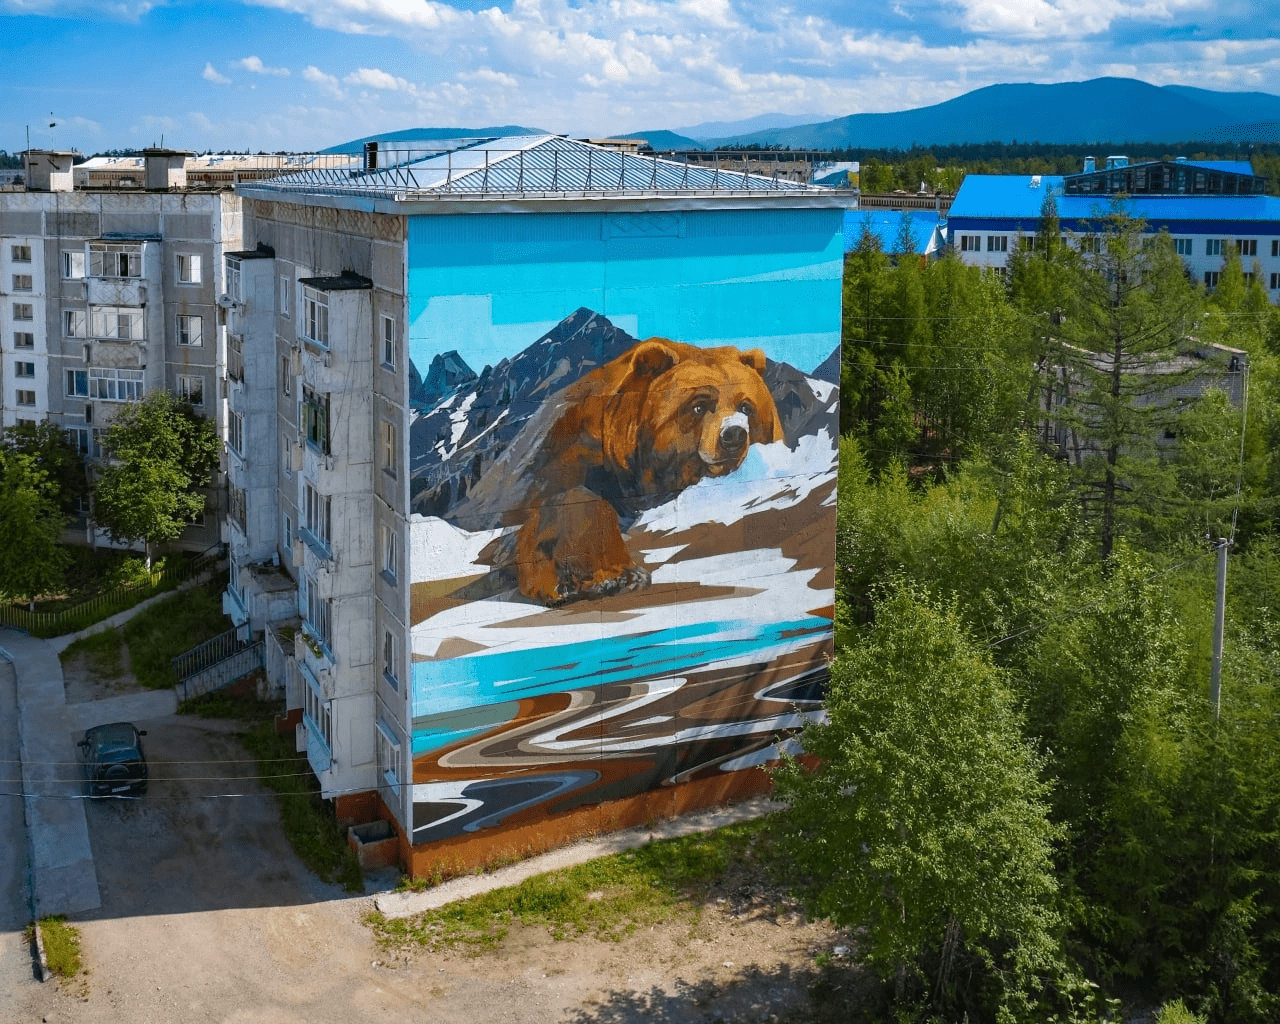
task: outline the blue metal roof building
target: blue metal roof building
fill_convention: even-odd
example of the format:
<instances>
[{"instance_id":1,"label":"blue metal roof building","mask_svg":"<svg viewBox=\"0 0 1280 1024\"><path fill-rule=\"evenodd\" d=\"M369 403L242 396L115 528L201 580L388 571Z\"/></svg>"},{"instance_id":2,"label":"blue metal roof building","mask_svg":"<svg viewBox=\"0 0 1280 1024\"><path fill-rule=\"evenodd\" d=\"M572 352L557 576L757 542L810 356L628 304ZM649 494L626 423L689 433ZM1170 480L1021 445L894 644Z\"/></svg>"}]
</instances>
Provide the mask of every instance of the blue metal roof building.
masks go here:
<instances>
[{"instance_id":1,"label":"blue metal roof building","mask_svg":"<svg viewBox=\"0 0 1280 1024\"><path fill-rule=\"evenodd\" d=\"M1166 231L1173 236L1191 274L1210 288L1215 286L1226 254L1232 246L1240 253L1246 273L1258 273L1273 302L1280 300L1280 197L1257 194L1219 195L1195 194L1066 194L1064 176L967 175L951 207L946 225L947 240L964 262L1004 270L1008 252L1016 247L1018 236L1035 235L1046 197L1053 198L1062 229L1080 235L1098 232L1114 205L1133 217L1145 220L1150 231ZM1192 168L1214 164L1212 169L1235 174L1248 173L1249 164L1235 161L1187 162L1182 165Z\"/></svg>"},{"instance_id":2,"label":"blue metal roof building","mask_svg":"<svg viewBox=\"0 0 1280 1024\"><path fill-rule=\"evenodd\" d=\"M849 252L857 248L864 225L878 238L882 251L893 256L899 254L898 243L904 221L910 218L910 228L914 252L932 257L940 255L945 243L945 220L934 211L906 210L846 210L844 221L844 251Z\"/></svg>"}]
</instances>

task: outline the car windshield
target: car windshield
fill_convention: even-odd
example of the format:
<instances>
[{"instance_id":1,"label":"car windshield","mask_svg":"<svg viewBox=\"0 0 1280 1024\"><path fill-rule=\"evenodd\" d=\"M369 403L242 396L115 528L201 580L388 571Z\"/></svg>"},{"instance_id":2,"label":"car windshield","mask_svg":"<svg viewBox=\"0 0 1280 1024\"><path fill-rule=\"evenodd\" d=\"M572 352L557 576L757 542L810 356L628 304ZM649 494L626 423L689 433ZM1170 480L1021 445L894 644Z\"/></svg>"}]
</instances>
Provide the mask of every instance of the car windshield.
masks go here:
<instances>
[{"instance_id":1,"label":"car windshield","mask_svg":"<svg viewBox=\"0 0 1280 1024\"><path fill-rule=\"evenodd\" d=\"M96 727L90 731L88 738L93 747L97 750L100 756L107 756L114 752L131 754L136 751L138 736L133 726L125 723Z\"/></svg>"}]
</instances>

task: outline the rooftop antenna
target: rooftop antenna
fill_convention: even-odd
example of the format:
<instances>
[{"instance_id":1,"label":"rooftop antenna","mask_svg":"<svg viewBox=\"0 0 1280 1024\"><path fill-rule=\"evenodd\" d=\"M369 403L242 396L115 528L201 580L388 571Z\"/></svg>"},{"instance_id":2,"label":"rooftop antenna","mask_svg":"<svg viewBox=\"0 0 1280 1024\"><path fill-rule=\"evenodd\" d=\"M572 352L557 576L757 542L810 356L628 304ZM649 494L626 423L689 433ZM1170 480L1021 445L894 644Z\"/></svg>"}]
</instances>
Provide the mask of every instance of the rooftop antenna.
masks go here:
<instances>
[{"instance_id":1,"label":"rooftop antenna","mask_svg":"<svg viewBox=\"0 0 1280 1024\"><path fill-rule=\"evenodd\" d=\"M56 149L54 142L54 130L58 123L55 118L53 113L51 110L49 126L50 132L50 150L52 151Z\"/></svg>"}]
</instances>

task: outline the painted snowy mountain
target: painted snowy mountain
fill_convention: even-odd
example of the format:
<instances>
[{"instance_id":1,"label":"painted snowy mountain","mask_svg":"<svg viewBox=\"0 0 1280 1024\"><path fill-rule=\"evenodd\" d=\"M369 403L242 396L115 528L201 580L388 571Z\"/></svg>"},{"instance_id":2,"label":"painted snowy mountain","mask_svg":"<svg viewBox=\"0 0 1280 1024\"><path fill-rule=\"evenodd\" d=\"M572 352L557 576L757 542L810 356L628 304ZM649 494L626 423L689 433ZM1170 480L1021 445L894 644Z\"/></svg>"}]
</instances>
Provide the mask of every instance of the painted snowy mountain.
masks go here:
<instances>
[{"instance_id":1,"label":"painted snowy mountain","mask_svg":"<svg viewBox=\"0 0 1280 1024\"><path fill-rule=\"evenodd\" d=\"M636 344L638 340L597 313L584 307L575 311L517 355L460 382L431 405L414 401L416 412L411 425L411 512L445 518L464 501L470 490L512 444L548 398ZM787 363L769 360L764 377L782 419L786 442L794 448L799 438L817 433L834 415L835 392ZM463 367L467 366L455 352L437 356L417 394L426 396L429 384L447 382L443 365L437 372L436 361L452 357ZM411 378L419 380L417 370L411 366Z\"/></svg>"}]
</instances>

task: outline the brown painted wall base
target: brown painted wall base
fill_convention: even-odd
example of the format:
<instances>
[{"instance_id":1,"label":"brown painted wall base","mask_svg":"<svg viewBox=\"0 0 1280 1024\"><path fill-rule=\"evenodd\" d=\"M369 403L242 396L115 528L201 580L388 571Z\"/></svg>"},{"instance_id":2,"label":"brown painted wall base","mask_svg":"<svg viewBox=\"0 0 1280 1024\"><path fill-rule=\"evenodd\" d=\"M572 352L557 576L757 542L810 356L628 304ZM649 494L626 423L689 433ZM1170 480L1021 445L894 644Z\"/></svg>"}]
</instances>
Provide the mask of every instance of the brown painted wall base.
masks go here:
<instances>
[{"instance_id":1,"label":"brown painted wall base","mask_svg":"<svg viewBox=\"0 0 1280 1024\"><path fill-rule=\"evenodd\" d=\"M334 798L335 817L340 828L345 829L353 825L365 824L379 819L394 820L388 815L379 814L381 810L376 791L369 791L341 795Z\"/></svg>"},{"instance_id":2,"label":"brown painted wall base","mask_svg":"<svg viewBox=\"0 0 1280 1024\"><path fill-rule=\"evenodd\" d=\"M575 809L534 823L506 828L501 826L420 846L411 846L404 830L400 835L400 855L410 875L417 877L448 877L497 863L521 859L589 837L752 797L771 791L773 781L765 769L753 768L654 790L636 796Z\"/></svg>"}]
</instances>

